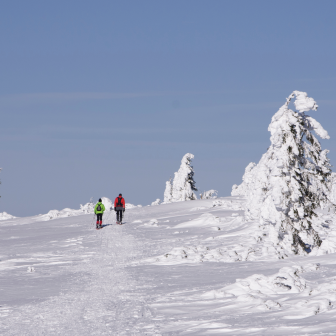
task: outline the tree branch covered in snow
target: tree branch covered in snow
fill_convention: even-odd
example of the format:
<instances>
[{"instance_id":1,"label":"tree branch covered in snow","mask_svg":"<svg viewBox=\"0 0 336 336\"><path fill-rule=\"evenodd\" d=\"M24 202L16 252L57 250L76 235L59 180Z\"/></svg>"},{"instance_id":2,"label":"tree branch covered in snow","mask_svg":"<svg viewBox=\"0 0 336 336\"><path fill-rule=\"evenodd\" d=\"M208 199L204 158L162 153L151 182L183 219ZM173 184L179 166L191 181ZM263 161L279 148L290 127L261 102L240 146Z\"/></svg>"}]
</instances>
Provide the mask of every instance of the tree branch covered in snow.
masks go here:
<instances>
[{"instance_id":1,"label":"tree branch covered in snow","mask_svg":"<svg viewBox=\"0 0 336 336\"><path fill-rule=\"evenodd\" d=\"M328 150L322 150L320 143L311 131L323 139L329 139L329 135L317 121L304 113L311 109L317 111L318 104L304 92L295 91L288 97L286 102L273 117L268 129L271 133L271 145L258 164L250 163L246 168L241 186L233 185L232 196L244 195L247 199L246 217L251 220L258 219L264 236L268 237L281 257L288 253L305 254L321 246L321 239L312 226L313 217L317 217L315 209L319 207L334 206L330 201L331 179L331 166L327 156ZM296 96L294 103L297 111L290 110L289 103Z\"/></svg>"}]
</instances>

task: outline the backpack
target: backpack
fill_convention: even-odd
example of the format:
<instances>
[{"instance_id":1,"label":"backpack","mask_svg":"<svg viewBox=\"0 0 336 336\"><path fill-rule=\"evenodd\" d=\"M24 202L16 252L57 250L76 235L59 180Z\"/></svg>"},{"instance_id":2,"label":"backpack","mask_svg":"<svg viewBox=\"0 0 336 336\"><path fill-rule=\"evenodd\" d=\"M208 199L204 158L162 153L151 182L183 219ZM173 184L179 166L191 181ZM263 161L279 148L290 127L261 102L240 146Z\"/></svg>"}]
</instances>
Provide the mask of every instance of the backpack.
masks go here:
<instances>
[{"instance_id":1,"label":"backpack","mask_svg":"<svg viewBox=\"0 0 336 336\"><path fill-rule=\"evenodd\" d=\"M101 211L101 207L99 203L96 210L98 211Z\"/></svg>"},{"instance_id":2,"label":"backpack","mask_svg":"<svg viewBox=\"0 0 336 336\"><path fill-rule=\"evenodd\" d=\"M123 207L123 204L121 203L122 197L118 197L118 203L116 204L118 208L119 207Z\"/></svg>"}]
</instances>

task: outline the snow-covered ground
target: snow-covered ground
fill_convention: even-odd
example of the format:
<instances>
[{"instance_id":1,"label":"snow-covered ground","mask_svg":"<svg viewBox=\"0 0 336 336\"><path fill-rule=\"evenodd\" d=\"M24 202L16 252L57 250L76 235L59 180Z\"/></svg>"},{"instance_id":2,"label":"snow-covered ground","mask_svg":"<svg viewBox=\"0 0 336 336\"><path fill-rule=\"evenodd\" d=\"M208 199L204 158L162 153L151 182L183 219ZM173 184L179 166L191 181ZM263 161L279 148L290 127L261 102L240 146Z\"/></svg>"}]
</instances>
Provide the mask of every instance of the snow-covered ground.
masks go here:
<instances>
[{"instance_id":1,"label":"snow-covered ground","mask_svg":"<svg viewBox=\"0 0 336 336\"><path fill-rule=\"evenodd\" d=\"M238 197L199 200L127 209L124 226L115 225L114 211L104 214L104 229L96 231L93 215L81 213L64 218L57 216L51 220L43 215L33 217L8 219L0 221L0 335L245 335L336 335L336 258L334 253L311 256L293 256L279 260L258 237L257 223L246 221L244 217L244 198ZM320 214L325 223L320 223L319 233L332 243L336 234L336 222L332 214Z\"/></svg>"}]
</instances>

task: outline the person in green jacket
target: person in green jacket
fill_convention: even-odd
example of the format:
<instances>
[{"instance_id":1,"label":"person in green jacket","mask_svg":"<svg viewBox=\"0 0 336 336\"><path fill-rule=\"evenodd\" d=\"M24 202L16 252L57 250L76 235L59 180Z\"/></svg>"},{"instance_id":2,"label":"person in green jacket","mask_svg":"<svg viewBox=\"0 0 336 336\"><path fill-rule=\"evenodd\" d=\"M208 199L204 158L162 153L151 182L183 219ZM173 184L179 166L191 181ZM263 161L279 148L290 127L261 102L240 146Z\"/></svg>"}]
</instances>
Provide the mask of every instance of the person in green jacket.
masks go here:
<instances>
[{"instance_id":1,"label":"person in green jacket","mask_svg":"<svg viewBox=\"0 0 336 336\"><path fill-rule=\"evenodd\" d=\"M97 220L96 227L97 229L102 228L102 220L103 214L105 210L105 207L103 203L102 202L101 198L100 198L94 209L94 212L97 216Z\"/></svg>"}]
</instances>

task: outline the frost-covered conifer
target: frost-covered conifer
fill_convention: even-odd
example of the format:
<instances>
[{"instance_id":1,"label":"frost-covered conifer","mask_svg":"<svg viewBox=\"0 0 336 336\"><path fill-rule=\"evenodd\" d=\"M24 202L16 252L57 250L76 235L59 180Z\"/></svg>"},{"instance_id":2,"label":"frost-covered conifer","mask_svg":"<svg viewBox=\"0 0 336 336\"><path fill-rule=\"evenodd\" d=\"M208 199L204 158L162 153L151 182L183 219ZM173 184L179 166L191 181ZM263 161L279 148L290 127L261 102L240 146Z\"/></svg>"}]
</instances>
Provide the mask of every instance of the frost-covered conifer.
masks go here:
<instances>
[{"instance_id":1,"label":"frost-covered conifer","mask_svg":"<svg viewBox=\"0 0 336 336\"><path fill-rule=\"evenodd\" d=\"M164 203L183 201L192 200L196 200L197 197L194 191L198 191L195 185L194 176L194 172L193 168L190 164L195 155L188 153L183 156L179 170L174 175L174 179L172 182L171 180L166 182L166 187L164 195Z\"/></svg>"},{"instance_id":2,"label":"frost-covered conifer","mask_svg":"<svg viewBox=\"0 0 336 336\"><path fill-rule=\"evenodd\" d=\"M164 194L164 203L170 203L172 200L172 179L170 179L170 180L166 182L166 188Z\"/></svg>"},{"instance_id":3,"label":"frost-covered conifer","mask_svg":"<svg viewBox=\"0 0 336 336\"><path fill-rule=\"evenodd\" d=\"M330 199L335 205L336 203L336 173L333 172L331 175L330 179L331 181L331 186L332 184L331 188Z\"/></svg>"},{"instance_id":4,"label":"frost-covered conifer","mask_svg":"<svg viewBox=\"0 0 336 336\"><path fill-rule=\"evenodd\" d=\"M312 226L313 217L316 216L315 208L331 205L329 198L331 185L330 181L331 167L327 156L328 150L322 150L321 145L312 132L324 139L329 139L328 134L316 120L304 113L310 110L317 110L317 103L304 92L295 91L288 97L286 102L273 117L268 129L271 133L271 145L258 164L251 163L246 169L242 185L233 187L232 195L243 195L247 196L246 217L250 219L260 219L262 233L260 237L267 237L281 258L289 253L305 254L321 245L321 239ZM291 110L288 105L293 97L297 97L294 103L297 111Z\"/></svg>"},{"instance_id":5,"label":"frost-covered conifer","mask_svg":"<svg viewBox=\"0 0 336 336\"><path fill-rule=\"evenodd\" d=\"M156 201L152 202L151 205L152 206L160 205L161 200L160 199L156 199Z\"/></svg>"},{"instance_id":6,"label":"frost-covered conifer","mask_svg":"<svg viewBox=\"0 0 336 336\"><path fill-rule=\"evenodd\" d=\"M218 191L213 189L212 190L204 191L204 192L200 194L200 198L203 199L216 199L218 194Z\"/></svg>"},{"instance_id":7,"label":"frost-covered conifer","mask_svg":"<svg viewBox=\"0 0 336 336\"><path fill-rule=\"evenodd\" d=\"M250 184L253 182L253 168L257 165L253 162L251 162L245 169L245 173L242 179L243 179L243 184L242 182L239 186L235 184L234 186L233 184L231 195L234 196L241 196L246 195L249 189Z\"/></svg>"}]
</instances>

